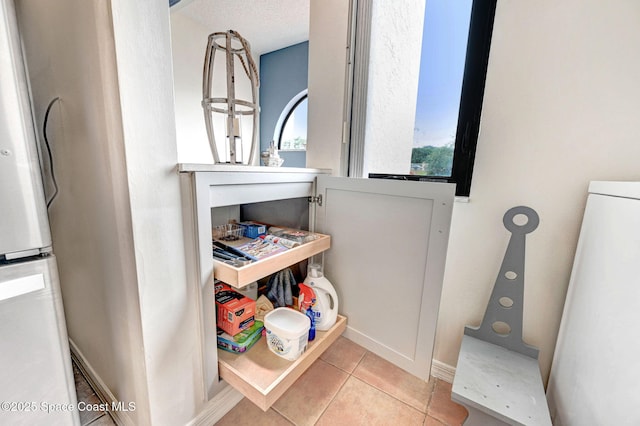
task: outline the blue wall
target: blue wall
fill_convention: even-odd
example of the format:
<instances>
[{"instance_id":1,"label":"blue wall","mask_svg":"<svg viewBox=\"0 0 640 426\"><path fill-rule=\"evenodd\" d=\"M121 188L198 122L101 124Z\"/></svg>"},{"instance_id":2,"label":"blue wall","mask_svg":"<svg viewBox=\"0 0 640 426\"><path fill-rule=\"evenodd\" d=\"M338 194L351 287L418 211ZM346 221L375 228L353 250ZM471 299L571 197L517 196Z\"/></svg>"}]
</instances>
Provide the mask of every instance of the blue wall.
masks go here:
<instances>
[{"instance_id":1,"label":"blue wall","mask_svg":"<svg viewBox=\"0 0 640 426\"><path fill-rule=\"evenodd\" d=\"M308 42L304 42L289 47L265 54L260 56L260 86L259 90L260 108L260 151L267 150L272 139L277 121L283 109L293 97L308 87ZM279 152L284 159L283 167L306 167L306 152Z\"/></svg>"}]
</instances>

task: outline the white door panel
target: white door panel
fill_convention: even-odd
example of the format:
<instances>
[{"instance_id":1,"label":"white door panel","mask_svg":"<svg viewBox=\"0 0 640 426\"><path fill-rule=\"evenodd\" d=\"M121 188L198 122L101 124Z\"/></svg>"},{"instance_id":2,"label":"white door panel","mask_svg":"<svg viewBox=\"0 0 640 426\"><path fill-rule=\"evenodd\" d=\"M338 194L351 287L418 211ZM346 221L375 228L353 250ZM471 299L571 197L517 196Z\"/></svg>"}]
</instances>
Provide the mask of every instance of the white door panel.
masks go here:
<instances>
[{"instance_id":1,"label":"white door panel","mask_svg":"<svg viewBox=\"0 0 640 426\"><path fill-rule=\"evenodd\" d=\"M325 253L324 258L326 275L336 288L340 301L340 312L348 318L347 337L419 377L427 378L429 374L441 291L454 191L454 186L449 184L324 177L318 178L318 194L323 196L322 205L317 208L317 230L332 236L332 248Z\"/></svg>"}]
</instances>

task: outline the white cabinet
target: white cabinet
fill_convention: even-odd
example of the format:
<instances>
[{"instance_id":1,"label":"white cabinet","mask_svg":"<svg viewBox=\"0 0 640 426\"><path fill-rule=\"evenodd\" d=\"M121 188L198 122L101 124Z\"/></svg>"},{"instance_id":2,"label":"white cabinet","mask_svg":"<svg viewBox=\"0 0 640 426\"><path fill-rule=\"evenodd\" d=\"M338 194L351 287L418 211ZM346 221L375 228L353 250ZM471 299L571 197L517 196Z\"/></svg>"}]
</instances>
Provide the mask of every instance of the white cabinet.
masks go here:
<instances>
[{"instance_id":1,"label":"white cabinet","mask_svg":"<svg viewBox=\"0 0 640 426\"><path fill-rule=\"evenodd\" d=\"M211 399L225 386L219 375L263 409L268 408L344 330L347 337L419 377L426 379L429 375L454 195L454 184L407 182L330 177L325 170L308 169L198 165L181 165L187 234L193 236L188 252L192 281L199 286L205 387ZM324 257L325 273L336 288L340 302L340 317L335 327L317 338L306 353L296 362L283 361L268 352L261 341L242 356L217 351L212 275L223 276L239 287L318 253ZM229 219L259 220L280 225L310 229L325 235L311 244L264 263L258 262L250 268L216 268L211 255L211 227Z\"/></svg>"},{"instance_id":2,"label":"white cabinet","mask_svg":"<svg viewBox=\"0 0 640 426\"><path fill-rule=\"evenodd\" d=\"M640 320L640 182L591 182L557 341L547 391L547 395L554 425L583 425L587 424L640 425L640 367L638 361L640 354L640 344L635 330Z\"/></svg>"}]
</instances>

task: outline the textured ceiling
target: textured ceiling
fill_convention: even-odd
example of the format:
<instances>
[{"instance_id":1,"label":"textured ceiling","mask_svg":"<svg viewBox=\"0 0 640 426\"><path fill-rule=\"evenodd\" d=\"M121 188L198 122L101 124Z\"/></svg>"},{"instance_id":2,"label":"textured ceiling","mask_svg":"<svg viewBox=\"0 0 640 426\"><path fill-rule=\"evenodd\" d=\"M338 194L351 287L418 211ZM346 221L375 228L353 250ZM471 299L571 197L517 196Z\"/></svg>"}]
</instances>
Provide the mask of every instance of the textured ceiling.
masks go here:
<instances>
[{"instance_id":1,"label":"textured ceiling","mask_svg":"<svg viewBox=\"0 0 640 426\"><path fill-rule=\"evenodd\" d=\"M231 29L236 31L249 41L254 56L280 49L309 39L309 6L310 0L183 0L177 5L172 8L172 13L179 13L205 26L211 32L223 32Z\"/></svg>"}]
</instances>

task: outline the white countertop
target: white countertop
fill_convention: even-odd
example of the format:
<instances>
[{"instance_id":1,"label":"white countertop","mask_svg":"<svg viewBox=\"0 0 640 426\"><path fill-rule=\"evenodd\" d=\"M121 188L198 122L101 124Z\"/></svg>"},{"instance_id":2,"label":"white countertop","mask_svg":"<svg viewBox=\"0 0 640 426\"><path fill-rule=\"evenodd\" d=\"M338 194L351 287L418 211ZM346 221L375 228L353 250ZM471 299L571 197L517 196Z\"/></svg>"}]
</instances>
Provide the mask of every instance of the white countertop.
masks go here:
<instances>
[{"instance_id":1,"label":"white countertop","mask_svg":"<svg viewBox=\"0 0 640 426\"><path fill-rule=\"evenodd\" d=\"M255 166L242 165L222 164L206 164L184 163L178 163L178 172L243 172L278 173L316 173L331 174L331 169L326 169L303 168L287 167L277 167Z\"/></svg>"}]
</instances>

